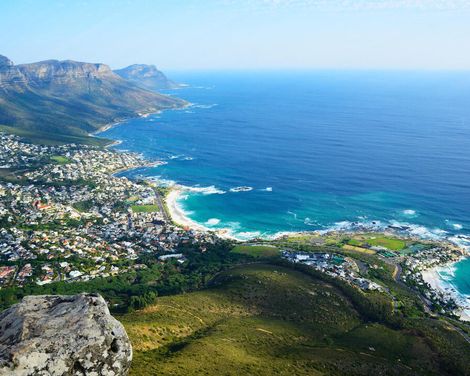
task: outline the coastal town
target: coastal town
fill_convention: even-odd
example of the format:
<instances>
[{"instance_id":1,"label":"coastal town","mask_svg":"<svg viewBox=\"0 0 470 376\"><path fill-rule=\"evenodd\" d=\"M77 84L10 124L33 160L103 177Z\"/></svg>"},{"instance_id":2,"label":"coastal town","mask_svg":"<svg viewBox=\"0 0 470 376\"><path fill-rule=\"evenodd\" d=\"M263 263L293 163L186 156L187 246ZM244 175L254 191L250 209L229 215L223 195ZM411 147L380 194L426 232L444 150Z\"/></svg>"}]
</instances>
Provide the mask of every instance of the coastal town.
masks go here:
<instances>
[{"instance_id":1,"label":"coastal town","mask_svg":"<svg viewBox=\"0 0 470 376\"><path fill-rule=\"evenodd\" d=\"M360 270L358 264L351 258L342 256L338 254L317 252L313 253L303 252L297 252L283 251L282 256L287 260L294 263L299 263L307 265L332 277L341 279L363 290L376 290L383 291L383 287L379 284L360 276Z\"/></svg>"},{"instance_id":2,"label":"coastal town","mask_svg":"<svg viewBox=\"0 0 470 376\"><path fill-rule=\"evenodd\" d=\"M16 136L0 134L0 164L2 173L0 185L0 286L22 286L29 283L46 284L56 281L86 281L98 277L104 277L147 267L135 261L143 254L151 254L161 261L172 260L184 261L184 255L177 250L188 243L204 251L206 245L215 243L217 239L215 235L177 227L170 222L160 199L161 189L147 181L132 181L124 177L115 177L114 173L148 164L140 155L117 152L84 145L40 146L24 142Z\"/></svg>"},{"instance_id":3,"label":"coastal town","mask_svg":"<svg viewBox=\"0 0 470 376\"><path fill-rule=\"evenodd\" d=\"M85 282L98 277L106 277L147 268L139 259L142 255L151 255L160 263L171 262L185 263L186 258L182 249L189 245L203 253L208 245L218 243L220 234L197 228L182 227L174 224L163 201L169 190L147 180L132 180L117 174L123 171L149 165L159 165L158 161L150 162L135 153L121 152L96 147L71 144L57 146L37 145L25 142L17 136L0 134L0 287L23 286L29 284L42 285L54 282ZM359 232L334 232L284 236L280 250L282 258L290 262L303 264L332 277L340 279L362 290L387 292L387 287L370 277L368 271L379 267L350 256L355 253L374 256L396 269L395 278L423 296L428 305L443 314L453 315L463 302L457 302L452 291L444 291L431 279L435 277L428 270L460 260L466 252L448 242L426 241L404 235L404 228L387 228L388 237L359 235L366 230ZM318 248L322 251L305 251L305 245Z\"/></svg>"},{"instance_id":4,"label":"coastal town","mask_svg":"<svg viewBox=\"0 0 470 376\"><path fill-rule=\"evenodd\" d=\"M372 277L379 270L387 266L391 268L394 280L420 296L424 305L431 311L441 314L469 321L470 303L467 299L462 299L452 286L443 286L437 270L446 267L462 260L469 255L466 248L455 244L447 240L432 240L420 238L406 233L403 228L398 228L391 226L381 233L369 232L365 228L360 232L336 231L302 233L283 236L278 242L282 249L282 257L290 262L309 266L332 277L340 279L365 291L377 290L388 293L386 286L377 279Z\"/></svg>"}]
</instances>

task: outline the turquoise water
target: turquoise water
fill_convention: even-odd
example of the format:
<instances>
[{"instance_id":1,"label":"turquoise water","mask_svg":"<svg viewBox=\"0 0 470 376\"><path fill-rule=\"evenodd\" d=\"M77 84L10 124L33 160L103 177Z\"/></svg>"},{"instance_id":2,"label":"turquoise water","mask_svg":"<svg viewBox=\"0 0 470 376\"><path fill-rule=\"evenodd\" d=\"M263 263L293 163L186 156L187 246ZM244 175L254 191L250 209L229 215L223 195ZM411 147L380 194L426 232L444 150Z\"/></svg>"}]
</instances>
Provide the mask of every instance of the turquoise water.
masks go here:
<instances>
[{"instance_id":1,"label":"turquoise water","mask_svg":"<svg viewBox=\"0 0 470 376\"><path fill-rule=\"evenodd\" d=\"M470 295L470 258L468 258L454 265L454 272L451 281L457 290L467 295Z\"/></svg>"},{"instance_id":2,"label":"turquoise water","mask_svg":"<svg viewBox=\"0 0 470 376\"><path fill-rule=\"evenodd\" d=\"M390 225L399 226L405 231L427 237L451 237L464 244L470 231L470 73L366 72L325 72L214 72L175 74L173 78L191 86L169 93L186 99L195 104L190 108L132 120L105 132L102 136L122 140L119 149L141 152L147 157L168 162L165 166L135 170L127 173L130 177L141 175L197 188L184 194L179 203L190 218L210 228L227 228L238 237L268 236L286 231L319 230L335 227L361 227L382 228ZM460 286L469 293L470 263L463 263L457 274L466 282Z\"/></svg>"}]
</instances>

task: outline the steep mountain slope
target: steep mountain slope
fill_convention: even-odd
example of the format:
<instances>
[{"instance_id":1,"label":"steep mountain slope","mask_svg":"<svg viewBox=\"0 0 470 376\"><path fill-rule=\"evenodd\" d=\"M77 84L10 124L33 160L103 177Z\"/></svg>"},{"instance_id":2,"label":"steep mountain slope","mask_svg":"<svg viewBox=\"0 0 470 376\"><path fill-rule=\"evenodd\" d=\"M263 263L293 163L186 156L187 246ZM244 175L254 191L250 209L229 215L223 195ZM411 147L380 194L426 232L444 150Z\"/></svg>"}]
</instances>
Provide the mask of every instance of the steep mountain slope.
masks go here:
<instances>
[{"instance_id":1,"label":"steep mountain slope","mask_svg":"<svg viewBox=\"0 0 470 376\"><path fill-rule=\"evenodd\" d=\"M106 124L145 113L184 106L184 101L145 90L122 78L113 72L107 65L68 61L49 60L30 64L14 65L7 57L0 56L0 124L35 133L83 137Z\"/></svg>"},{"instance_id":2,"label":"steep mountain slope","mask_svg":"<svg viewBox=\"0 0 470 376\"><path fill-rule=\"evenodd\" d=\"M125 68L113 71L117 74L123 78L128 80L134 83L139 86L150 90L171 89L177 88L179 85L174 82L170 80L160 71L153 65L138 64L134 64Z\"/></svg>"},{"instance_id":3,"label":"steep mountain slope","mask_svg":"<svg viewBox=\"0 0 470 376\"><path fill-rule=\"evenodd\" d=\"M153 306L118 317L126 329L134 349L134 357L130 375L186 375L310 375L358 376L363 375L389 376L446 375L468 375L469 347L463 338L444 323L426 318L416 318L399 327L391 326L384 322L369 319L364 309L342 291L331 284L304 273L280 266L265 264L252 264L231 269L218 275L208 289L179 295L159 297Z\"/></svg>"}]
</instances>

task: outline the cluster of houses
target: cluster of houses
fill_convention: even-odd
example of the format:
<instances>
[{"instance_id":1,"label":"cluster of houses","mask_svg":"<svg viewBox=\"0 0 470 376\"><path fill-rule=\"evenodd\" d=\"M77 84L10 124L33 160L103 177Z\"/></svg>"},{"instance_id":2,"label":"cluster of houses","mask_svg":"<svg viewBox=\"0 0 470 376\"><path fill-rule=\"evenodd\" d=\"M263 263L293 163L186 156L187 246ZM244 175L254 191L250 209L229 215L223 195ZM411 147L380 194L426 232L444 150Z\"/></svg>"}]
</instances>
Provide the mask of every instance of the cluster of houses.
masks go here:
<instances>
[{"instance_id":1,"label":"cluster of houses","mask_svg":"<svg viewBox=\"0 0 470 376\"><path fill-rule=\"evenodd\" d=\"M336 254L320 252L303 252L284 250L281 256L291 262L304 264L333 277L341 279L358 287L364 290L382 290L382 287L376 283L360 276L359 271L359 267L353 259Z\"/></svg>"},{"instance_id":2,"label":"cluster of houses","mask_svg":"<svg viewBox=\"0 0 470 376\"><path fill-rule=\"evenodd\" d=\"M0 133L0 169L21 168L35 165L43 160L48 156L62 153L67 147L61 146L44 146L22 142L19 137L3 133ZM75 145L70 145L69 148Z\"/></svg>"},{"instance_id":3,"label":"cluster of houses","mask_svg":"<svg viewBox=\"0 0 470 376\"><path fill-rule=\"evenodd\" d=\"M112 175L117 171L142 166L145 162L141 156L131 153L122 153L90 147L67 145L56 147L42 147L21 142L17 137L0 134L0 139L8 141L0 145L0 165L7 166L9 170L17 169L16 181L0 181L0 287L32 283L43 284L55 281L84 281L97 277L103 277L143 267L137 260L142 253L151 254L161 261L172 260L184 262L184 255L179 251L183 245L190 245L204 251L206 246L217 241L216 235L182 229L169 222L160 207L157 187L148 182L132 180ZM29 155L36 154L36 159L26 159L15 154ZM152 210L137 210L148 206Z\"/></svg>"},{"instance_id":4,"label":"cluster of houses","mask_svg":"<svg viewBox=\"0 0 470 376\"><path fill-rule=\"evenodd\" d=\"M70 150L62 150L59 156L68 163L51 163L43 165L41 168L30 171L23 175L33 182L68 182L80 180L85 181L98 181L104 177L110 177L107 175L123 170L141 166L145 164L144 158L140 155L133 153L120 153L107 150L103 150L91 147L81 146L79 148L71 146Z\"/></svg>"},{"instance_id":5,"label":"cluster of houses","mask_svg":"<svg viewBox=\"0 0 470 376\"><path fill-rule=\"evenodd\" d=\"M459 261L464 254L464 250L454 246L442 243L421 249L407 256L402 262L403 272L401 277L403 281L419 290L426 299L440 308L440 313L447 313L452 314L457 305L451 292L446 292L441 289L434 288L427 283L423 277L424 273L433 268Z\"/></svg>"},{"instance_id":6,"label":"cluster of houses","mask_svg":"<svg viewBox=\"0 0 470 376\"><path fill-rule=\"evenodd\" d=\"M402 264L406 270L404 270L404 276L413 274L413 271L417 272L452 262L458 261L464 254L462 249L454 246L444 244L437 244L437 243L427 247L423 247L410 254L404 259Z\"/></svg>"}]
</instances>

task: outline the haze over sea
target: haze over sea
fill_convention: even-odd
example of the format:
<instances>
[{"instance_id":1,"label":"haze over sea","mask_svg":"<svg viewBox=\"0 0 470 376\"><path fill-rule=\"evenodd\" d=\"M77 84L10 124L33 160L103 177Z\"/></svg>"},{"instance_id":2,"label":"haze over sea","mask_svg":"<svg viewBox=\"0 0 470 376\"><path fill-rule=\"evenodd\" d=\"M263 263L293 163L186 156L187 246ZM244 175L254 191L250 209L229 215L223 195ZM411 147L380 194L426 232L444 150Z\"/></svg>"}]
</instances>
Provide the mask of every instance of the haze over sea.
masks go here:
<instances>
[{"instance_id":1,"label":"haze over sea","mask_svg":"<svg viewBox=\"0 0 470 376\"><path fill-rule=\"evenodd\" d=\"M222 72L174 73L171 78L190 86L170 93L194 103L192 107L128 121L101 134L105 137L122 140L119 149L139 152L148 158L166 161L166 165L125 172L129 177L144 176L198 188L184 194L178 202L190 218L209 228L229 228L236 237L270 236L285 231L320 230L334 227L345 228L360 224L379 229L390 224L408 226L409 233L430 237L470 235L470 72L380 72L299 71L295 72ZM459 291L470 294L470 263L464 261L456 267Z\"/></svg>"}]
</instances>

